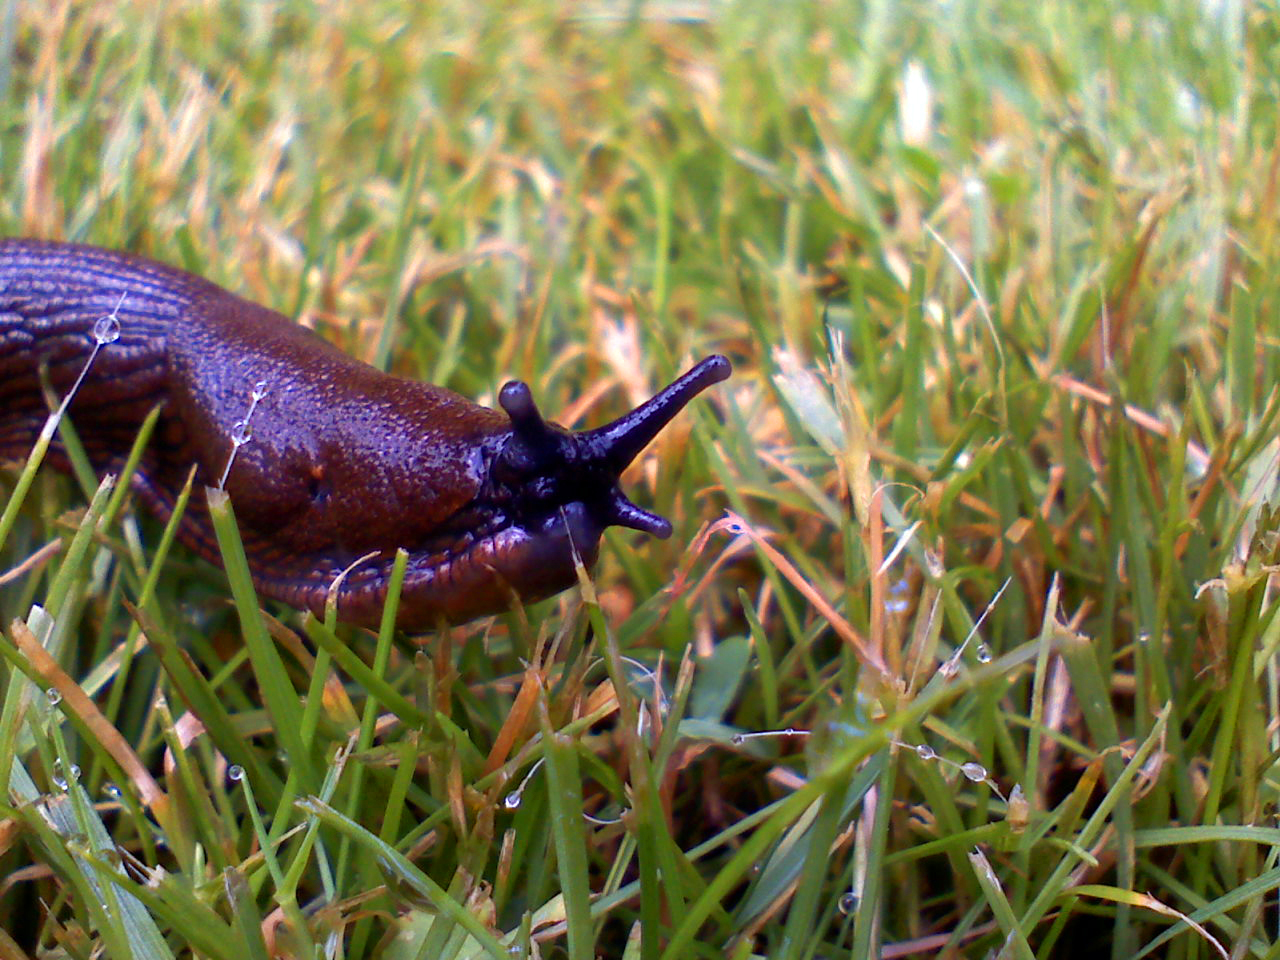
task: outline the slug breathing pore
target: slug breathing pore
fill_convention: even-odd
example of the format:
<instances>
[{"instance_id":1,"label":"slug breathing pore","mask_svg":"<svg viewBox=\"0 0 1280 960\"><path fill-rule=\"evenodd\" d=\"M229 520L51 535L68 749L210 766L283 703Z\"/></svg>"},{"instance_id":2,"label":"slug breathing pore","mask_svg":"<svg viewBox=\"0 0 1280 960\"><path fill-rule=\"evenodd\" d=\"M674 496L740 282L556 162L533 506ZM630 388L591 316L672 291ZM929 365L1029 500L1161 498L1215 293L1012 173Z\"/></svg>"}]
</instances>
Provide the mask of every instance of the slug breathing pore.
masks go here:
<instances>
[{"instance_id":1,"label":"slug breathing pore","mask_svg":"<svg viewBox=\"0 0 1280 960\"><path fill-rule=\"evenodd\" d=\"M192 274L146 259L88 246L21 239L0 239L0 461L25 457L47 416L40 374L61 394L70 390L95 345L94 327L108 314L119 324L119 339L101 346L68 409L97 471L120 470L144 417L159 404L161 420L132 481L144 506L166 519L193 464L202 485L226 484L259 593L321 615L332 584L345 571L336 595L341 620L374 626L381 616L396 550L406 549L409 561L398 610L398 625L413 632L471 619L550 596L576 583L575 556L592 565L605 527L619 525L664 538L672 534L669 521L630 502L618 484L623 470L693 397L732 372L727 358L710 355L638 408L605 426L575 433L543 419L525 382L508 382L498 395L501 412L481 407L443 388L385 374L338 351L310 330ZM194 497L179 527L181 540L214 563L220 559L205 507ZM65 469L66 457L55 447L52 461Z\"/></svg>"}]
</instances>

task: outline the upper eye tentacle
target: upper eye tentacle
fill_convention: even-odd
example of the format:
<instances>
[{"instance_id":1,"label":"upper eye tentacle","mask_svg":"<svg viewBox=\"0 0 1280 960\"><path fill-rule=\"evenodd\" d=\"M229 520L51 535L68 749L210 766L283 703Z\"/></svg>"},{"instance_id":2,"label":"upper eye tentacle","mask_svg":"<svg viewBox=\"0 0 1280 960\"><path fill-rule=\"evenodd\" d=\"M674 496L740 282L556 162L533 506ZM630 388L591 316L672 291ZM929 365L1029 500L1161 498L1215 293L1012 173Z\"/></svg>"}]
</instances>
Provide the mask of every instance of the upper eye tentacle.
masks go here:
<instances>
[{"instance_id":1,"label":"upper eye tentacle","mask_svg":"<svg viewBox=\"0 0 1280 960\"><path fill-rule=\"evenodd\" d=\"M710 386L729 378L732 364L722 355L713 355L703 360L638 407L607 425L575 435L583 447L586 459L607 466L615 476L619 475L656 435L696 396Z\"/></svg>"}]
</instances>

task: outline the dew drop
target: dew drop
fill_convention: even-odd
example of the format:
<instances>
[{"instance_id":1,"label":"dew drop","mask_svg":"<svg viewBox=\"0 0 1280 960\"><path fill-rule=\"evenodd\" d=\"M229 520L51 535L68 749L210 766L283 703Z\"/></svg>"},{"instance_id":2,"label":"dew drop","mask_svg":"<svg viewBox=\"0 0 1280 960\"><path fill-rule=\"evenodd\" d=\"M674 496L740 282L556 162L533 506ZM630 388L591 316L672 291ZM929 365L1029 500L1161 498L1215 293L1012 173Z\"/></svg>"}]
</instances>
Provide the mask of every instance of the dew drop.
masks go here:
<instances>
[{"instance_id":1,"label":"dew drop","mask_svg":"<svg viewBox=\"0 0 1280 960\"><path fill-rule=\"evenodd\" d=\"M92 333L98 344L103 345L109 344L118 340L121 334L121 328L119 320L114 313L97 318Z\"/></svg>"},{"instance_id":2,"label":"dew drop","mask_svg":"<svg viewBox=\"0 0 1280 960\"><path fill-rule=\"evenodd\" d=\"M981 764L976 762L970 761L961 765L961 770L965 777L971 781L976 782L982 782L986 780L988 775L985 767Z\"/></svg>"},{"instance_id":3,"label":"dew drop","mask_svg":"<svg viewBox=\"0 0 1280 960\"><path fill-rule=\"evenodd\" d=\"M243 766L234 764L228 767L227 774L228 778L234 782L241 782L245 776L245 772Z\"/></svg>"},{"instance_id":4,"label":"dew drop","mask_svg":"<svg viewBox=\"0 0 1280 960\"><path fill-rule=\"evenodd\" d=\"M250 441L252 437L252 428L247 420L236 421L232 429L231 438L233 444L238 447Z\"/></svg>"},{"instance_id":5,"label":"dew drop","mask_svg":"<svg viewBox=\"0 0 1280 960\"><path fill-rule=\"evenodd\" d=\"M73 763L68 765L64 768L61 760L56 760L54 766L54 770L53 783L59 790L66 791L70 783L77 781L81 772L79 766Z\"/></svg>"},{"instance_id":6,"label":"dew drop","mask_svg":"<svg viewBox=\"0 0 1280 960\"><path fill-rule=\"evenodd\" d=\"M56 706L61 703L63 698L61 692L53 687L49 687L45 692L46 699L51 706Z\"/></svg>"},{"instance_id":7,"label":"dew drop","mask_svg":"<svg viewBox=\"0 0 1280 960\"><path fill-rule=\"evenodd\" d=\"M120 787L113 782L108 781L103 783L102 788L102 794L106 799L117 801L122 798L123 792Z\"/></svg>"},{"instance_id":8,"label":"dew drop","mask_svg":"<svg viewBox=\"0 0 1280 960\"><path fill-rule=\"evenodd\" d=\"M735 745L740 745L746 742L746 736L740 732L731 736L731 742Z\"/></svg>"},{"instance_id":9,"label":"dew drop","mask_svg":"<svg viewBox=\"0 0 1280 960\"><path fill-rule=\"evenodd\" d=\"M840 912L844 915L850 915L857 909L859 898L852 891L844 893L839 899L837 905Z\"/></svg>"},{"instance_id":10,"label":"dew drop","mask_svg":"<svg viewBox=\"0 0 1280 960\"><path fill-rule=\"evenodd\" d=\"M978 662L984 664L990 663L993 658L993 654L989 646L984 643L979 643L975 649L975 655Z\"/></svg>"},{"instance_id":11,"label":"dew drop","mask_svg":"<svg viewBox=\"0 0 1280 960\"><path fill-rule=\"evenodd\" d=\"M508 810L514 810L520 807L522 800L520 791L514 791L506 795L503 802L504 807Z\"/></svg>"},{"instance_id":12,"label":"dew drop","mask_svg":"<svg viewBox=\"0 0 1280 960\"><path fill-rule=\"evenodd\" d=\"M933 748L926 744L920 744L915 746L915 751L922 760L929 761L937 759L937 755Z\"/></svg>"}]
</instances>

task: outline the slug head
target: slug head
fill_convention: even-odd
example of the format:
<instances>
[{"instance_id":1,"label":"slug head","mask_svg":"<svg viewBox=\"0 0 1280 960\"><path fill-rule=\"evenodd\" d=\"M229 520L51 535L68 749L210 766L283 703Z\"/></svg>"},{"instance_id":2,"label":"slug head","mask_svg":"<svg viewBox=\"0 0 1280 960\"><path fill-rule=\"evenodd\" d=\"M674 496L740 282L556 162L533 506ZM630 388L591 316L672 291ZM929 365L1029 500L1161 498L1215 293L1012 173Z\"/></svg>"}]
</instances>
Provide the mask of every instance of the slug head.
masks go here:
<instances>
[{"instance_id":1,"label":"slug head","mask_svg":"<svg viewBox=\"0 0 1280 960\"><path fill-rule=\"evenodd\" d=\"M499 393L499 404L511 420L511 433L496 453L489 479L515 530L522 531L492 561L494 572L526 602L550 595L576 583L573 560L575 551L586 565L594 561L601 532L612 524L639 530L664 539L672 534L671 522L630 502L619 486L619 476L652 439L702 390L729 377L732 368L726 357L714 355L703 360L642 405L601 428L575 433L543 419L526 384L518 380L507 383Z\"/></svg>"},{"instance_id":2,"label":"slug head","mask_svg":"<svg viewBox=\"0 0 1280 960\"><path fill-rule=\"evenodd\" d=\"M577 583L576 560L589 567L596 559L602 532L610 525L626 526L665 539L673 532L668 520L633 504L620 490L619 476L641 451L698 393L730 376L731 364L724 357L711 355L635 410L600 428L576 433L543 419L526 384L515 380L503 386L498 400L510 423L484 410L483 474L474 497L434 531L432 538L409 550L409 563L398 609L398 626L413 632L429 631L444 622L459 623L551 596ZM378 624L386 594L392 554L387 550L368 567L349 575L339 599L339 616L345 620L372 626ZM322 590L309 588L305 598L276 592L277 597L323 614L329 579Z\"/></svg>"}]
</instances>

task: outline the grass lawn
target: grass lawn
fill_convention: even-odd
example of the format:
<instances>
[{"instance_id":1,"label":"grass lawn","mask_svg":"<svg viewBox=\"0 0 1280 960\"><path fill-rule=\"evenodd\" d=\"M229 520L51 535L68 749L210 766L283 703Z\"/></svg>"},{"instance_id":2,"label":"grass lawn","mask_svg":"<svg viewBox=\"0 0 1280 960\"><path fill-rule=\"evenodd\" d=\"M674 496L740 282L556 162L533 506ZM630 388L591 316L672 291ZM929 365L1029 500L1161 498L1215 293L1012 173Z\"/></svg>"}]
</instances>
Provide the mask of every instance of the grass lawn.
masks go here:
<instances>
[{"instance_id":1,"label":"grass lawn","mask_svg":"<svg viewBox=\"0 0 1280 960\"><path fill-rule=\"evenodd\" d=\"M1280 542L1280 349L1280 16L1267 4L1189 2L519 3L6 0L0 4L0 234L79 240L165 259L316 327L348 353L491 405L504 380L524 378L547 415L577 427L603 424L712 351L732 357L735 375L700 398L628 473L627 491L674 522L670 541L610 530L590 589L409 642L255 603L238 580L169 543L165 527L86 475L0 473L0 729L0 957L663 958L1066 957L1279 958Z\"/></svg>"}]
</instances>

